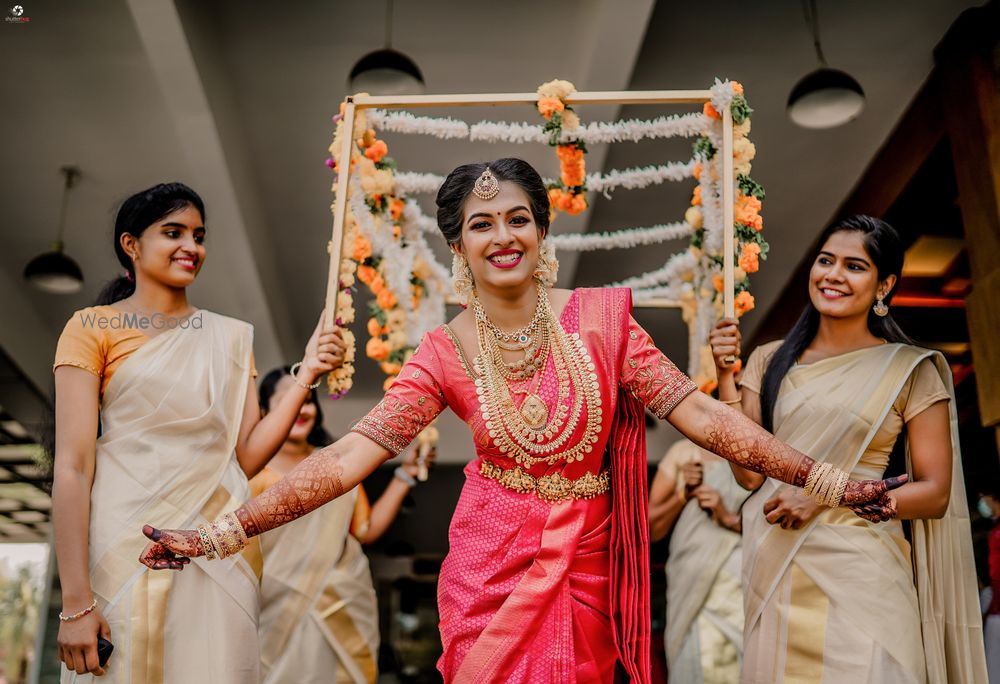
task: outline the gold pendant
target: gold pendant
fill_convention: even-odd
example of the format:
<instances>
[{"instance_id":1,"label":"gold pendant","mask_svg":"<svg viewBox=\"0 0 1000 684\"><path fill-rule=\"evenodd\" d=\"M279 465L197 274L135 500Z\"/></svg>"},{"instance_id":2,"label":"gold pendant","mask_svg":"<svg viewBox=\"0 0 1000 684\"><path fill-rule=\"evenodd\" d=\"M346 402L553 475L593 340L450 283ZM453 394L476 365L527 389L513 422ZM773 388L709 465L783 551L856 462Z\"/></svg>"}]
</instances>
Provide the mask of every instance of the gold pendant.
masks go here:
<instances>
[{"instance_id":1,"label":"gold pendant","mask_svg":"<svg viewBox=\"0 0 1000 684\"><path fill-rule=\"evenodd\" d=\"M547 407L542 399L537 394L529 394L525 399L520 408L521 415L527 425L532 429L539 429L543 427L547 424L549 416Z\"/></svg>"}]
</instances>

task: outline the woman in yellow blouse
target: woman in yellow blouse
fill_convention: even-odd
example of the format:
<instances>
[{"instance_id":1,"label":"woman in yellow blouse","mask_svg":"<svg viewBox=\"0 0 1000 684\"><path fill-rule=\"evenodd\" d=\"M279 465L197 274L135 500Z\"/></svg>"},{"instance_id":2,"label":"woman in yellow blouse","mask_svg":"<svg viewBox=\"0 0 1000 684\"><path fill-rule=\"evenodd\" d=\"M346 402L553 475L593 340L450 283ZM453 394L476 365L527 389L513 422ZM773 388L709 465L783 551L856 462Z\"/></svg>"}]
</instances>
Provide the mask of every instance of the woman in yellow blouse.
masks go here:
<instances>
[{"instance_id":1,"label":"woman in yellow blouse","mask_svg":"<svg viewBox=\"0 0 1000 684\"><path fill-rule=\"evenodd\" d=\"M902 270L904 250L899 234L884 221L859 215L833 224L823 235L808 278L809 305L783 341L761 346L750 355L738 393L727 357L740 353L737 322L723 319L711 335L723 402L735 404L782 440L819 461L850 472L852 479L882 478L896 439L905 437L908 482L872 504L837 510L823 506L776 481L738 467L733 469L743 486L757 490L743 506L743 583L745 602L743 682L986 682L985 663L951 377L948 366L941 354L913 346L889 316L889 305ZM913 546L905 538L901 520L909 520Z\"/></svg>"},{"instance_id":2,"label":"woman in yellow blouse","mask_svg":"<svg viewBox=\"0 0 1000 684\"><path fill-rule=\"evenodd\" d=\"M136 561L146 541L134 527L154 511L180 524L197 523L239 506L249 498L248 481L281 446L317 378L340 364L343 346L338 333L316 330L308 343L293 386L265 419L260 417L253 386L252 325L190 305L186 294L206 259L205 209L201 198L186 185L160 184L130 197L121 206L115 222L114 251L126 274L105 287L97 305L74 313L62 333L55 356L56 430L53 494L53 523L63 602L58 640L64 683L90 681L94 675L105 675L108 681L132 683L210 681L216 684L256 681L258 674L257 634L259 549L210 566L197 560L179 574L150 573ZM114 643L114 655L104 667L97 660L98 635ZM181 627L180 617L195 621L199 628Z\"/></svg>"}]
</instances>

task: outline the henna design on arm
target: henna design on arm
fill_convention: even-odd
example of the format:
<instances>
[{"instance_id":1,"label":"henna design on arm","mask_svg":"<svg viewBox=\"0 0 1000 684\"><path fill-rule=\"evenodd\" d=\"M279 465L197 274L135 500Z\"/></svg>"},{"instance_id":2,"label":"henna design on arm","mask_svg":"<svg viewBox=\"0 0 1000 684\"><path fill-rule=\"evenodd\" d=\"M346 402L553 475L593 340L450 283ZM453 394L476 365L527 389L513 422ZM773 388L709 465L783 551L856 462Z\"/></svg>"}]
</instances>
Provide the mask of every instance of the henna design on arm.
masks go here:
<instances>
[{"instance_id":1,"label":"henna design on arm","mask_svg":"<svg viewBox=\"0 0 1000 684\"><path fill-rule=\"evenodd\" d=\"M343 468L340 462L340 454L333 453L332 446L316 452L304 460L275 485L237 509L236 514L248 538L252 537L296 519L345 493L342 482Z\"/></svg>"},{"instance_id":2,"label":"henna design on arm","mask_svg":"<svg viewBox=\"0 0 1000 684\"><path fill-rule=\"evenodd\" d=\"M710 450L732 462L745 468L800 487L804 485L809 472L816 461L779 440L735 409L721 404L712 410L706 430L707 445Z\"/></svg>"}]
</instances>

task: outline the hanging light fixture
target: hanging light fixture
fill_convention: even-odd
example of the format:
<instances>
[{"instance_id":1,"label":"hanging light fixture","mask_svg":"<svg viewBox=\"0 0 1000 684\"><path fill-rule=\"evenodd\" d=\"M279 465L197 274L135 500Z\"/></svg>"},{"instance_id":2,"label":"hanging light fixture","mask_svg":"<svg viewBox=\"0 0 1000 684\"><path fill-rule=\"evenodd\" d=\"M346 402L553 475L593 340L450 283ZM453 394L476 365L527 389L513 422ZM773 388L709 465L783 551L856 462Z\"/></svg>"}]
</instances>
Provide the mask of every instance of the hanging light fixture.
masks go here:
<instances>
[{"instance_id":1,"label":"hanging light fixture","mask_svg":"<svg viewBox=\"0 0 1000 684\"><path fill-rule=\"evenodd\" d=\"M83 284L83 275L81 269L73 259L63 253L63 240L69 193L80 176L79 168L67 166L60 169L65 179L58 229L57 239L53 245L53 251L41 254L30 261L24 271L24 278L39 290L54 294L71 294L79 291Z\"/></svg>"},{"instance_id":2,"label":"hanging light fixture","mask_svg":"<svg viewBox=\"0 0 1000 684\"><path fill-rule=\"evenodd\" d=\"M803 12L813 37L813 41L820 68L806 75L793 88L788 99L787 110L789 118L799 126L813 129L832 128L851 121L861 113L865 103L864 93L859 83L846 72L828 67L822 51L816 0L803 0Z\"/></svg>"},{"instance_id":3,"label":"hanging light fixture","mask_svg":"<svg viewBox=\"0 0 1000 684\"><path fill-rule=\"evenodd\" d=\"M373 95L407 95L424 93L425 85L421 71L412 59L391 47L392 32L393 0L387 0L385 31L385 47L367 54L360 58L351 71L349 77L349 85L351 92L366 92Z\"/></svg>"}]
</instances>

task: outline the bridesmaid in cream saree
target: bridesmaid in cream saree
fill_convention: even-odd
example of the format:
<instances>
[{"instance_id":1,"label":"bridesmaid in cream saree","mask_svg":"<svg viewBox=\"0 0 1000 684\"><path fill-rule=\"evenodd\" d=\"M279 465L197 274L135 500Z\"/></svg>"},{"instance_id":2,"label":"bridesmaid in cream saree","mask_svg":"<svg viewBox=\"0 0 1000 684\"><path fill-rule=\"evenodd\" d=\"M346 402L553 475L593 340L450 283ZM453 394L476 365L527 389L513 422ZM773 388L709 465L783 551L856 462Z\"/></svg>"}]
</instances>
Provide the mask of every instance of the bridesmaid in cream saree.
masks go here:
<instances>
[{"instance_id":1,"label":"bridesmaid in cream saree","mask_svg":"<svg viewBox=\"0 0 1000 684\"><path fill-rule=\"evenodd\" d=\"M908 484L885 494L878 503L847 510L824 508L786 488L782 483L734 468L742 484L758 490L743 506L745 626L742 682L793 682L986 683L985 662L950 370L941 354L912 346L887 314L891 295L902 268L903 248L897 232L880 220L860 215L835 224L825 233L809 278L810 305L784 341L761 346L751 355L742 379L742 409L779 438L821 462L850 471L852 479L883 477L895 440L905 432ZM726 358L740 351L735 321L723 320L713 332L712 343L720 378L720 398L734 402L739 397ZM901 519L910 520L912 547L904 535Z\"/></svg>"},{"instance_id":2,"label":"bridesmaid in cream saree","mask_svg":"<svg viewBox=\"0 0 1000 684\"><path fill-rule=\"evenodd\" d=\"M261 420L253 388L252 325L188 305L186 292L205 259L204 206L196 193L182 184L161 184L131 197L122 204L115 225L115 253L128 274L108 285L97 306L78 311L66 325L55 356L56 440L53 493L55 541L63 602L58 640L63 683L91 681L96 674L121 683L202 682L243 684L258 681L257 635L259 550L255 547L219 563L175 564L183 573L152 573L136 561L146 541L135 526L151 515L190 525L234 509L249 498L247 475L258 471L283 442L313 381L339 361L341 342L335 333L313 334L297 377L300 383L268 417ZM113 642L115 651L105 667L97 663L97 635Z\"/></svg>"},{"instance_id":3,"label":"bridesmaid in cream saree","mask_svg":"<svg viewBox=\"0 0 1000 684\"><path fill-rule=\"evenodd\" d=\"M259 635L261 644L261 680L263 684L341 684L375 684L379 645L378 605L368 560L361 546L378 540L393 522L420 472L412 449L378 500L371 506L362 484L317 511L259 538L263 557ZM303 404L287 440L266 467L250 481L250 490L255 496L267 490L314 451L334 441L323 427L322 412L315 393ZM278 407L295 385L287 367L268 372L261 381L259 393L261 411L266 414ZM433 449L427 459L433 460Z\"/></svg>"}]
</instances>

